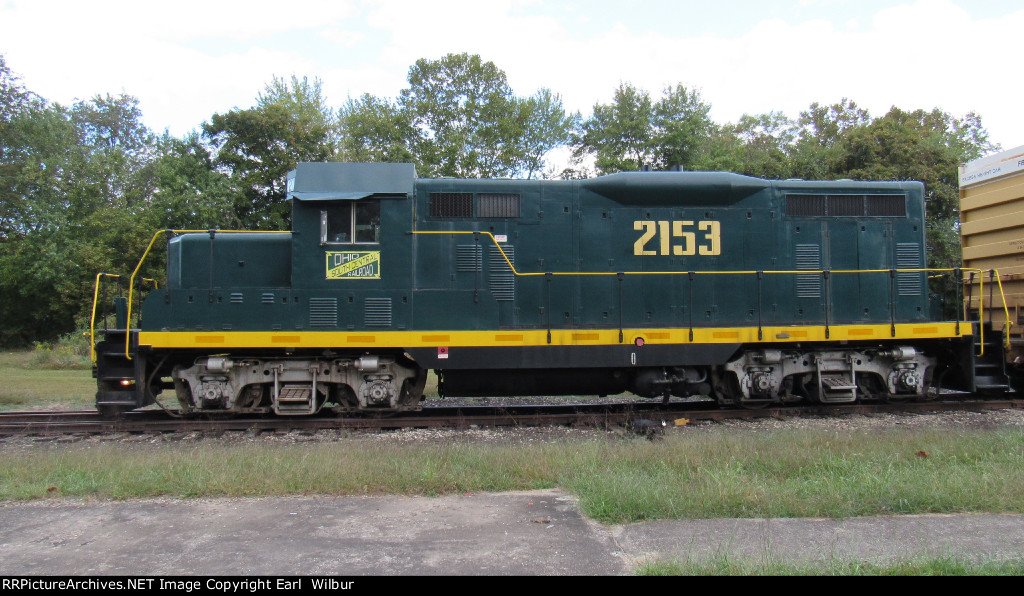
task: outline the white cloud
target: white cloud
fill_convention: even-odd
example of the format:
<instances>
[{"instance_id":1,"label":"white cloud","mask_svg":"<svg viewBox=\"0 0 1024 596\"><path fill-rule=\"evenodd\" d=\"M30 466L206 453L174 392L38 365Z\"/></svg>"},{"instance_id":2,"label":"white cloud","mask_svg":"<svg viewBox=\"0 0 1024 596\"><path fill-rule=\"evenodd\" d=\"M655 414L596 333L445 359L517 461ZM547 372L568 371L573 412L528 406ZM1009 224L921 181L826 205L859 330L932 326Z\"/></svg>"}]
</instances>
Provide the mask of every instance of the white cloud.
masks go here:
<instances>
[{"instance_id":1,"label":"white cloud","mask_svg":"<svg viewBox=\"0 0 1024 596\"><path fill-rule=\"evenodd\" d=\"M366 35L359 32L337 29L326 29L318 32L317 35L335 44L344 48L350 48L366 40Z\"/></svg>"},{"instance_id":2,"label":"white cloud","mask_svg":"<svg viewBox=\"0 0 1024 596\"><path fill-rule=\"evenodd\" d=\"M14 0L0 3L0 51L29 88L50 99L65 102L99 93L125 92L138 96L149 125L181 135L219 111L249 106L272 76L306 75L322 79L328 99L339 108L347 97L367 92L393 98L406 83L408 68L419 58L436 59L449 52L477 53L504 69L515 91L525 96L544 86L562 95L567 107L587 114L595 103L609 101L619 82L628 81L657 95L664 87L678 83L701 89L716 121L736 121L742 114L781 110L794 117L812 102L831 103L848 96L878 116L894 105L907 109L938 107L955 115L977 110L996 141L1011 147L1024 143L1024 127L1015 104L1013 59L1017 37L1024 28L1024 8L995 18L975 18L966 0L905 0L873 13L853 13L845 0L793 0L789 12L762 8L753 2L746 10L771 16L745 29L737 29L725 18L714 34L683 36L675 23L619 24L620 14L526 0L373 1L297 0L284 4L260 0L243 3L189 0L163 5L115 0L56 2ZM798 16L812 10L815 20ZM644 5L654 15L658 5Z\"/></svg>"}]
</instances>

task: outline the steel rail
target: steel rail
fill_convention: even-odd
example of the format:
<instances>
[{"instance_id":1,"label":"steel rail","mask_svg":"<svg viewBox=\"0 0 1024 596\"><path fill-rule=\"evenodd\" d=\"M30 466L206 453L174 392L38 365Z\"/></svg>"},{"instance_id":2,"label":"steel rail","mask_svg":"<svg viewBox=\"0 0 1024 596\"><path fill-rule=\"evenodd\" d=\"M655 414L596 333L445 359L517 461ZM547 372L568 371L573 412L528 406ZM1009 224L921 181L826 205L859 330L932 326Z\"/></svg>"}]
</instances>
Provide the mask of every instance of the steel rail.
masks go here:
<instances>
[{"instance_id":1,"label":"steel rail","mask_svg":"<svg viewBox=\"0 0 1024 596\"><path fill-rule=\"evenodd\" d=\"M518 426L525 427L564 425L599 427L628 424L640 419L668 425L684 425L691 421L721 421L733 419L781 418L903 412L914 413L1024 409L1024 399L977 399L973 398L954 401L938 401L861 404L770 406L758 409L740 408L722 409L714 402L676 402L664 405L659 402L649 402L519 406L428 406L421 411L385 417L360 416L356 417L318 416L296 418L275 416L219 418L199 417L174 418L159 410L136 411L114 420L103 419L96 412L0 412L0 436L21 435L62 435L119 433L210 432L238 431L261 432L311 431L337 429L358 430L382 430L406 428L454 428Z\"/></svg>"}]
</instances>

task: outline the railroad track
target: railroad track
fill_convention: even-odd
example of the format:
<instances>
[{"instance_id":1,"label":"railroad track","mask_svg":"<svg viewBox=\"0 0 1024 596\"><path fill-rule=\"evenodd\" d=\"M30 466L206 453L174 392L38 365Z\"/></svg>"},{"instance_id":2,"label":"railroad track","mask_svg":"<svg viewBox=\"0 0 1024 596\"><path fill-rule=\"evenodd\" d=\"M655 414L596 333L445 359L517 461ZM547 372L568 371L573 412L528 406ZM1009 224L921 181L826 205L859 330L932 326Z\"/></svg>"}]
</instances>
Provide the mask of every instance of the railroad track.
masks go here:
<instances>
[{"instance_id":1,"label":"railroad track","mask_svg":"<svg viewBox=\"0 0 1024 596\"><path fill-rule=\"evenodd\" d=\"M408 428L451 428L564 425L598 427L625 425L638 420L674 425L681 421L775 418L904 412L909 413L1024 408L1024 399L980 400L981 399L887 404L822 405L813 406L769 407L758 409L722 409L712 402L690 402L663 404L655 402L501 406L429 406L418 412L382 417L361 416L357 417L318 416L297 418L274 416L252 417L174 417L159 409L131 412L116 420L104 420L94 411L40 412L0 412L0 435L40 435L166 432L209 432L232 431L279 432L294 430L348 429L373 430Z\"/></svg>"}]
</instances>

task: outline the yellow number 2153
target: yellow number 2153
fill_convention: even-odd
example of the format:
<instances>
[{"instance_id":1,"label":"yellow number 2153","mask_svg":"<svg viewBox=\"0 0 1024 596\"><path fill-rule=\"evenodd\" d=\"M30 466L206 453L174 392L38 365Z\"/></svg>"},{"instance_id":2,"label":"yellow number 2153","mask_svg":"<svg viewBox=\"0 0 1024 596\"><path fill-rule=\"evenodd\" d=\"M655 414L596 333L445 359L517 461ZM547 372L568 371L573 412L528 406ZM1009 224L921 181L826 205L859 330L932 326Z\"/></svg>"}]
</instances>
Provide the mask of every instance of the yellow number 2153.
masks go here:
<instances>
[{"instance_id":1,"label":"yellow number 2153","mask_svg":"<svg viewBox=\"0 0 1024 596\"><path fill-rule=\"evenodd\" d=\"M720 221L696 221L697 232L690 231L696 222L683 220L667 221L652 221L636 220L634 224L634 230L643 232L634 244L634 255L690 256L695 255L716 256L721 254ZM704 232L698 242L697 236L699 232ZM650 246L656 237L657 243Z\"/></svg>"}]
</instances>

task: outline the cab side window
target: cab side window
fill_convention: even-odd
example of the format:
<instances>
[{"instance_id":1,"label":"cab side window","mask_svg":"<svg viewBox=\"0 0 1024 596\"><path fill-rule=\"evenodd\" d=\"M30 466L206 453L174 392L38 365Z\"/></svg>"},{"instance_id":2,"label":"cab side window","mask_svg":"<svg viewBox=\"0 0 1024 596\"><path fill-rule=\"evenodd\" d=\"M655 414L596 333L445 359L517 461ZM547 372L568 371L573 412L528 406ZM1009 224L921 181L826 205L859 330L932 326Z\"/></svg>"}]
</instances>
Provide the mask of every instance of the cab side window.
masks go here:
<instances>
[{"instance_id":1,"label":"cab side window","mask_svg":"<svg viewBox=\"0 0 1024 596\"><path fill-rule=\"evenodd\" d=\"M349 201L342 201L329 205L321 210L321 244L379 243L380 239L380 204L379 200L353 202Z\"/></svg>"},{"instance_id":2,"label":"cab side window","mask_svg":"<svg viewBox=\"0 0 1024 596\"><path fill-rule=\"evenodd\" d=\"M355 202L354 232L355 242L360 243L375 243L379 242L380 225L380 201Z\"/></svg>"}]
</instances>

